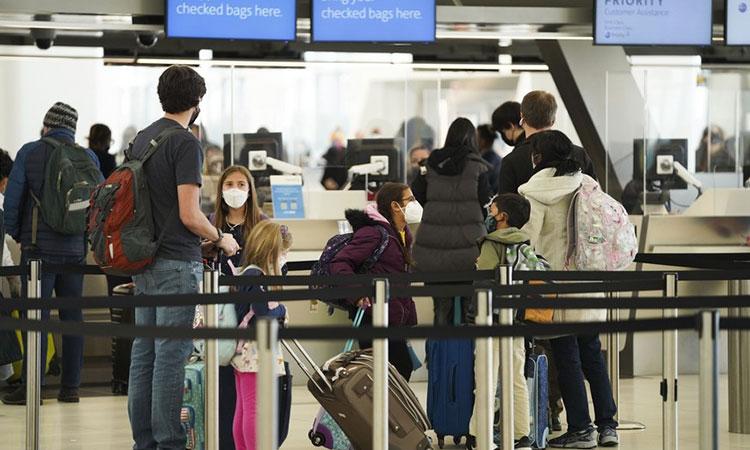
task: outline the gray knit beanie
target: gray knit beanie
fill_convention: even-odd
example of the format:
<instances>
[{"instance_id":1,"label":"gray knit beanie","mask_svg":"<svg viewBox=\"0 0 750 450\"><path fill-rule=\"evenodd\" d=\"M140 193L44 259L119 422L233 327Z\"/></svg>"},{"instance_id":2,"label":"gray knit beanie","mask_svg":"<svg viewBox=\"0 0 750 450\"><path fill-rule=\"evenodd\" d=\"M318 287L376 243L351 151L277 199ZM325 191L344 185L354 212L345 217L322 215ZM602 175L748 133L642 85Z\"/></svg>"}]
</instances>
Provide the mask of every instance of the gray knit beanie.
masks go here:
<instances>
[{"instance_id":1,"label":"gray knit beanie","mask_svg":"<svg viewBox=\"0 0 750 450\"><path fill-rule=\"evenodd\" d=\"M43 125L51 129L57 128L69 130L75 134L77 125L78 115L77 111L72 107L62 102L57 102L49 109L44 118Z\"/></svg>"}]
</instances>

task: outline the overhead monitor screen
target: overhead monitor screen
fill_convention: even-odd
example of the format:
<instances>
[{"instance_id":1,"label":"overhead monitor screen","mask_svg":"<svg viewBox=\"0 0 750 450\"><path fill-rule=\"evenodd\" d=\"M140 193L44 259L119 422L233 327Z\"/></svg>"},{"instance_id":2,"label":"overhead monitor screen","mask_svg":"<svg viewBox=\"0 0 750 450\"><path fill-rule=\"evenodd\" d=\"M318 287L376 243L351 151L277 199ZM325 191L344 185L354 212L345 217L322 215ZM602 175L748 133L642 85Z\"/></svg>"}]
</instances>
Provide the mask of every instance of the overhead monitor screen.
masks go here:
<instances>
[{"instance_id":1,"label":"overhead monitor screen","mask_svg":"<svg viewBox=\"0 0 750 450\"><path fill-rule=\"evenodd\" d=\"M267 40L292 41L296 39L296 0L166 0L166 33L169 38L229 39L246 40Z\"/></svg>"},{"instance_id":2,"label":"overhead monitor screen","mask_svg":"<svg viewBox=\"0 0 750 450\"><path fill-rule=\"evenodd\" d=\"M711 45L712 35L712 0L595 0L595 15L594 36L595 44L602 45L692 45L696 46Z\"/></svg>"},{"instance_id":3,"label":"overhead monitor screen","mask_svg":"<svg viewBox=\"0 0 750 450\"><path fill-rule=\"evenodd\" d=\"M312 40L318 42L428 42L434 42L436 35L436 4L434 0L312 0Z\"/></svg>"},{"instance_id":4,"label":"overhead monitor screen","mask_svg":"<svg viewBox=\"0 0 750 450\"><path fill-rule=\"evenodd\" d=\"M726 7L726 13L725 36L727 45L740 45L745 46L750 45L750 3L746 0L727 0Z\"/></svg>"}]
</instances>

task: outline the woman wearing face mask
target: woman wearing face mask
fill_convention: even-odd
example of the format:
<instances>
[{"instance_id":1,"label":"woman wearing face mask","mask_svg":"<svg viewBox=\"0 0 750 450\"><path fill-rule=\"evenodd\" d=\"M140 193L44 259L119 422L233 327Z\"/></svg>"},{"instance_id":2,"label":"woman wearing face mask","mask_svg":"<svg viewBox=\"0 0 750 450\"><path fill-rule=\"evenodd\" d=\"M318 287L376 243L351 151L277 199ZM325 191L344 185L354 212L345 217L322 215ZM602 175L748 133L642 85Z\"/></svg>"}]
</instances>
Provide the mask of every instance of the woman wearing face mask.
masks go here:
<instances>
[{"instance_id":1,"label":"woman wearing face mask","mask_svg":"<svg viewBox=\"0 0 750 450\"><path fill-rule=\"evenodd\" d=\"M217 195L215 212L209 216L209 220L224 233L231 233L237 242L244 243L254 227L260 222L269 219L261 211L257 201L257 197L253 178L249 170L241 166L231 166L223 172L218 182L220 189ZM227 261L231 261L235 268L239 268L241 263L241 253L234 255L220 255L220 269L225 276L233 273ZM204 256L215 259L217 255L216 247L210 243L203 243Z\"/></svg>"},{"instance_id":2,"label":"woman wearing face mask","mask_svg":"<svg viewBox=\"0 0 750 450\"><path fill-rule=\"evenodd\" d=\"M231 233L237 242L245 244L253 229L259 223L267 219L260 211L257 201L253 178L249 170L241 166L231 166L223 172L218 182L219 190L216 201L216 211L209 218L215 226L221 229L223 233ZM219 401L220 450L234 450L233 431L233 423L236 401L235 378L234 371L231 366L220 366L219 371L220 396ZM219 256L221 273L229 275L233 273L228 261L231 261L235 268L241 269L241 252L235 255L217 255L217 249L211 242L203 244L204 256L214 259Z\"/></svg>"},{"instance_id":3,"label":"woman wearing face mask","mask_svg":"<svg viewBox=\"0 0 750 450\"><path fill-rule=\"evenodd\" d=\"M368 206L365 210L346 210L346 217L355 232L350 243L337 254L331 264L331 274L351 274L360 273L365 262L384 244L386 248L373 266L365 273L376 274L403 273L409 272L412 264L411 253L412 235L408 227L408 223L417 223L421 220L422 210L421 205L417 202L408 186L396 183L385 183L376 195L376 204ZM417 324L416 307L411 297L396 297L389 300L389 326L413 326ZM409 379L414 368L412 362L411 355L406 341L389 340L389 361L405 379ZM372 324L371 298L352 299L352 306L367 309L363 322L363 326ZM360 348L372 348L372 341L359 341ZM387 234L387 243L383 241L382 229Z\"/></svg>"}]
</instances>

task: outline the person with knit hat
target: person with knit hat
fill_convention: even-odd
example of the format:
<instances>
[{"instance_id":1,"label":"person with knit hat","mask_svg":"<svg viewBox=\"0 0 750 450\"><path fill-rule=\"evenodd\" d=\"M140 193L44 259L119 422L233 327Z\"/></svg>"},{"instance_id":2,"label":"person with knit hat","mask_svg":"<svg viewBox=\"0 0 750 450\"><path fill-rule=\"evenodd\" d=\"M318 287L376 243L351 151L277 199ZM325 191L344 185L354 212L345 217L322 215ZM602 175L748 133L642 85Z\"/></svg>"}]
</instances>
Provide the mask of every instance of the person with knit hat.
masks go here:
<instances>
[{"instance_id":1,"label":"person with knit hat","mask_svg":"<svg viewBox=\"0 0 750 450\"><path fill-rule=\"evenodd\" d=\"M52 229L39 214L35 239L33 239L33 217L34 201L31 194L41 199L45 178L45 166L55 148L49 140L68 146L75 146L75 134L79 115L74 107L62 102L56 102L46 113L43 120L42 138L24 145L18 152L9 177L4 202L4 224L7 234L21 245L21 265L25 266L30 259L40 259L43 265L84 265L87 248L84 233L73 235L62 234ZM58 401L78 403L83 357L83 336L63 335L62 340L62 375ZM43 271L41 293L43 298L51 298L54 290L56 297L81 297L83 288L83 274L59 274ZM21 387L2 398L3 403L11 405L26 405L26 386ZM81 309L59 309L59 316L62 321L81 322L83 318ZM91 150L75 147L88 154L96 168L100 167L97 157ZM22 297L26 296L27 288L26 278L22 277ZM42 339L40 354L46 354L47 339ZM50 310L42 310L42 320L49 320Z\"/></svg>"}]
</instances>

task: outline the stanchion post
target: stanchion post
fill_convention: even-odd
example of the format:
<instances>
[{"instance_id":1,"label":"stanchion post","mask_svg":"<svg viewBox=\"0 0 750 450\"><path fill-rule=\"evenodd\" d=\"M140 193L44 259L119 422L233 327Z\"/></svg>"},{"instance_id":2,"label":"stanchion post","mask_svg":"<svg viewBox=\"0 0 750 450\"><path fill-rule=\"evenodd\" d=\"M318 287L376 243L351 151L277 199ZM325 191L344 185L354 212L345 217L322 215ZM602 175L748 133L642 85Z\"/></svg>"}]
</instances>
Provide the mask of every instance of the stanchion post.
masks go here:
<instances>
[{"instance_id":1,"label":"stanchion post","mask_svg":"<svg viewBox=\"0 0 750 450\"><path fill-rule=\"evenodd\" d=\"M513 375L514 371L513 362L513 337L502 337L500 344L500 360L501 372L500 376L501 382L502 415L501 448L507 450L514 448L514 408L513 385ZM509 286L513 284L513 268L509 265L502 265L499 269L499 284L502 286ZM509 326L513 324L513 310L502 305L498 305L500 308L500 325Z\"/></svg>"},{"instance_id":2,"label":"stanchion post","mask_svg":"<svg viewBox=\"0 0 750 450\"><path fill-rule=\"evenodd\" d=\"M619 403L620 393L620 333L609 333L607 336L607 354L608 366L614 402L617 406L617 414L614 419L618 422L618 430L643 430L646 428L645 424L635 421L622 419L619 413L620 409ZM616 322L620 320L620 312L617 308L608 310L608 321L612 322ZM612 292L607 296L612 299L618 298L618 293Z\"/></svg>"},{"instance_id":3,"label":"stanchion post","mask_svg":"<svg viewBox=\"0 0 750 450\"><path fill-rule=\"evenodd\" d=\"M712 310L700 312L700 335L699 400L700 420L699 437L701 450L718 450L718 362L718 349L719 315L718 311Z\"/></svg>"},{"instance_id":4,"label":"stanchion post","mask_svg":"<svg viewBox=\"0 0 750 450\"><path fill-rule=\"evenodd\" d=\"M389 389L388 362L388 339L374 339L373 344L373 438L372 450L388 450L389 429L388 424L389 407L388 402ZM375 327L388 328L388 309L389 287L388 279L374 279L375 297L373 307L373 323Z\"/></svg>"},{"instance_id":5,"label":"stanchion post","mask_svg":"<svg viewBox=\"0 0 750 450\"><path fill-rule=\"evenodd\" d=\"M207 339L204 346L205 350L205 403L205 437L207 450L219 450L219 417L218 413L219 383L218 339ZM219 294L219 270L204 270L203 279L203 294ZM218 307L215 303L206 305L205 322L206 327L213 328L218 327Z\"/></svg>"},{"instance_id":6,"label":"stanchion post","mask_svg":"<svg viewBox=\"0 0 750 450\"><path fill-rule=\"evenodd\" d=\"M663 363L661 389L663 404L663 450L678 450L678 356L677 352L678 330L664 330L662 334L662 345ZM676 298L678 294L678 273L666 273L665 278L665 289L664 294L665 298ZM663 318L668 319L678 317L678 309L664 309Z\"/></svg>"},{"instance_id":7,"label":"stanchion post","mask_svg":"<svg viewBox=\"0 0 750 450\"><path fill-rule=\"evenodd\" d=\"M276 319L260 318L256 325L259 362L258 382L257 387L258 398L256 421L256 426L259 449L277 450L278 444L278 376L276 372L278 352L278 323Z\"/></svg>"},{"instance_id":8,"label":"stanchion post","mask_svg":"<svg viewBox=\"0 0 750 450\"><path fill-rule=\"evenodd\" d=\"M40 446L40 414L41 392L41 332L27 332L26 361L26 450L38 450ZM42 264L40 259L29 260L29 272L27 288L28 299L41 299L41 276ZM41 320L41 310L29 310L26 317L30 320Z\"/></svg>"},{"instance_id":9,"label":"stanchion post","mask_svg":"<svg viewBox=\"0 0 750 450\"><path fill-rule=\"evenodd\" d=\"M477 381L476 396L478 417L477 430L477 449L492 449L493 439L493 425L495 389L493 382L493 369L492 338L477 338L476 343L476 361ZM476 322L478 326L492 326L492 289L478 289L475 293L477 300L477 315Z\"/></svg>"}]
</instances>

